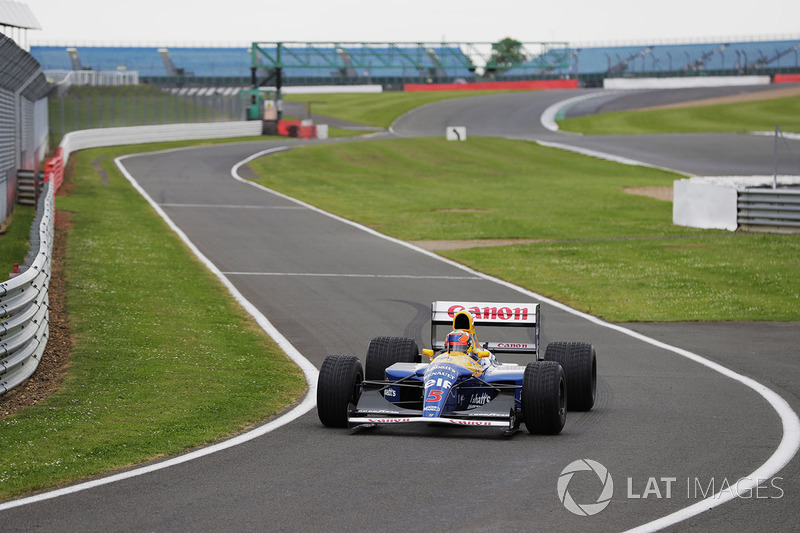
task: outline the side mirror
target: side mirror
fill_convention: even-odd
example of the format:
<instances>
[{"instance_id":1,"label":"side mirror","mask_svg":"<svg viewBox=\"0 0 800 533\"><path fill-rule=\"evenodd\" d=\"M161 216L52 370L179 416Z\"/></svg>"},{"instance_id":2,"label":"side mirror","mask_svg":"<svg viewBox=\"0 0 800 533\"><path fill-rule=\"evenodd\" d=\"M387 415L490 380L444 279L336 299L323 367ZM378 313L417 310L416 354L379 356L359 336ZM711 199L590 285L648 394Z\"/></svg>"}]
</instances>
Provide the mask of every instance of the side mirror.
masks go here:
<instances>
[{"instance_id":1,"label":"side mirror","mask_svg":"<svg viewBox=\"0 0 800 533\"><path fill-rule=\"evenodd\" d=\"M430 349L423 349L421 354L429 357L429 359L432 359L434 355L434 350Z\"/></svg>"},{"instance_id":2,"label":"side mirror","mask_svg":"<svg viewBox=\"0 0 800 533\"><path fill-rule=\"evenodd\" d=\"M492 356L490 351L479 351L478 350L477 355L480 358L484 358Z\"/></svg>"}]
</instances>

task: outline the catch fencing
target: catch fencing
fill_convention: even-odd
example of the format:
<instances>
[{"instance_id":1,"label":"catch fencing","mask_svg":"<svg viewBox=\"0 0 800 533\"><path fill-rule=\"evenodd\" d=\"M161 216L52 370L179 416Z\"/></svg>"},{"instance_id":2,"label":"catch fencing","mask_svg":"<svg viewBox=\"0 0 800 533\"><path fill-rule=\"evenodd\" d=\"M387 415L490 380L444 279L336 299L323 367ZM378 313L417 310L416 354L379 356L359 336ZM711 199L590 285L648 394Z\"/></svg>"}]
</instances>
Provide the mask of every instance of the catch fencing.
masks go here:
<instances>
[{"instance_id":1,"label":"catch fencing","mask_svg":"<svg viewBox=\"0 0 800 533\"><path fill-rule=\"evenodd\" d=\"M50 143L56 146L67 133L92 129L158 125L241 121L245 119L246 97L240 88L191 88L164 90L141 85L136 87L73 87L68 94L50 98Z\"/></svg>"}]
</instances>

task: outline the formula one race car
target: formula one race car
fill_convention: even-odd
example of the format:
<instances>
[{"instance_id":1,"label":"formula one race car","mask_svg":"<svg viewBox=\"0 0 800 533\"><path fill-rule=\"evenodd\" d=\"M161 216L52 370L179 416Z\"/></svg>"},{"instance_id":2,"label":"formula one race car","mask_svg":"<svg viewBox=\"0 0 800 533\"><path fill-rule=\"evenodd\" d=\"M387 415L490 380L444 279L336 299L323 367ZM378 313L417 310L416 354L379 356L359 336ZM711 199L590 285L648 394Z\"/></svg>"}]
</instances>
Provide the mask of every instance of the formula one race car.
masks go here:
<instances>
[{"instance_id":1,"label":"formula one race car","mask_svg":"<svg viewBox=\"0 0 800 533\"><path fill-rule=\"evenodd\" d=\"M567 410L588 411L594 406L596 386L596 352L591 344L580 342L557 342L548 344L543 358L539 355L540 305L530 303L432 302L431 349L419 350L415 339L400 337L376 337L369 343L364 370L358 358L351 355L330 355L325 358L320 371L317 392L318 417L325 426L359 428L383 424L432 423L503 428L506 435L514 434L523 421L531 434L559 434L565 423ZM522 342L478 342L474 324L491 327L498 326L528 328L528 337ZM536 359L524 365L498 363L494 353L531 353ZM452 325L452 329L443 342L437 338L437 327Z\"/></svg>"}]
</instances>

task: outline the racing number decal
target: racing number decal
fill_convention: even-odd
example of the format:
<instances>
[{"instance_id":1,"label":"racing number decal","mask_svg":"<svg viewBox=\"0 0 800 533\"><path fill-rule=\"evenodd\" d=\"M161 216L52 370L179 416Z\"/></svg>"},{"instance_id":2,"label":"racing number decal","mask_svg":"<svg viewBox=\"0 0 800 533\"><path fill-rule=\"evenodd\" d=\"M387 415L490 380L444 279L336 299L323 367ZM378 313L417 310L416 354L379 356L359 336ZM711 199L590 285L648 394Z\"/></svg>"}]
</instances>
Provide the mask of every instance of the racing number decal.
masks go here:
<instances>
[{"instance_id":1,"label":"racing number decal","mask_svg":"<svg viewBox=\"0 0 800 533\"><path fill-rule=\"evenodd\" d=\"M443 391L441 390L431 390L430 392L429 390L429 395L427 396L426 401L431 402L440 402L441 400Z\"/></svg>"}]
</instances>

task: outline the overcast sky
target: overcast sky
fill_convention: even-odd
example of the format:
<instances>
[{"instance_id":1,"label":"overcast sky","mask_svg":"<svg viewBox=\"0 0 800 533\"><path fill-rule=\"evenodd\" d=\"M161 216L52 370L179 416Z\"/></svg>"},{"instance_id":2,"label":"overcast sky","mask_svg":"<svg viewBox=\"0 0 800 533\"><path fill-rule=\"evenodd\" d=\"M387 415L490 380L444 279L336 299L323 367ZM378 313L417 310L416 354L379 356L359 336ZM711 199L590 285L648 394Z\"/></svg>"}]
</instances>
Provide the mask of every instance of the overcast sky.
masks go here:
<instances>
[{"instance_id":1,"label":"overcast sky","mask_svg":"<svg viewBox=\"0 0 800 533\"><path fill-rule=\"evenodd\" d=\"M255 41L344 41L485 42L510 37L524 42L557 41L605 44L650 41L669 41L744 40L800 37L800 0L762 0L744 3L715 0L669 0L662 2L635 0L510 0L403 0L195 0L20 0L30 7L43 29L27 33L30 44L180 45L246 44Z\"/></svg>"}]
</instances>

